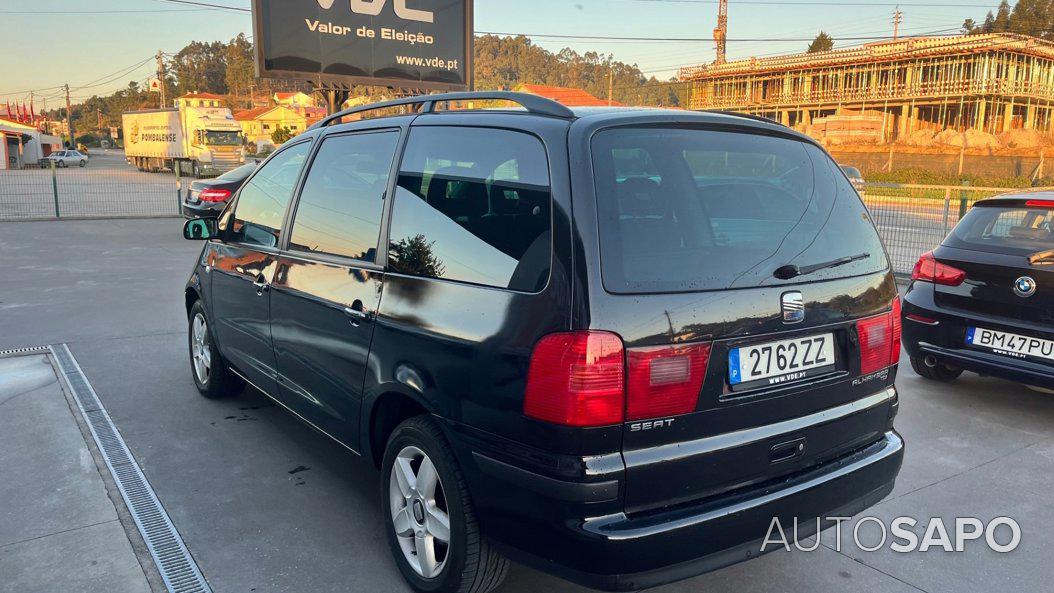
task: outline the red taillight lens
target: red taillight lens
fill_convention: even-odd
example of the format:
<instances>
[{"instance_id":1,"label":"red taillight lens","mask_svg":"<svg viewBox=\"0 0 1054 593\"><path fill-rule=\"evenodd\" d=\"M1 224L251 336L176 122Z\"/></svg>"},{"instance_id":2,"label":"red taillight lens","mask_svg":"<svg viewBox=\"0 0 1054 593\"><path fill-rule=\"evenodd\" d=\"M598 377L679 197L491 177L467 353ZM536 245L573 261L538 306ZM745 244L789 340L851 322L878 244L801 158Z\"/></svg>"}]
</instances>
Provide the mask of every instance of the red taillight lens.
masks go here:
<instances>
[{"instance_id":1,"label":"red taillight lens","mask_svg":"<svg viewBox=\"0 0 1054 593\"><path fill-rule=\"evenodd\" d=\"M898 296L892 303L892 311L878 316L858 321L857 325L860 353L860 374L869 374L899 363L901 342L900 300Z\"/></svg>"},{"instance_id":2,"label":"red taillight lens","mask_svg":"<svg viewBox=\"0 0 1054 593\"><path fill-rule=\"evenodd\" d=\"M582 427L618 424L624 420L625 398L625 368L623 344L620 337L612 333L593 331L578 331L547 335L538 342L533 351L528 374L523 413L529 417L561 425Z\"/></svg>"},{"instance_id":3,"label":"red taillight lens","mask_svg":"<svg viewBox=\"0 0 1054 593\"><path fill-rule=\"evenodd\" d=\"M962 284L966 276L966 272L952 266L936 261L931 251L923 254L915 265L912 272L912 280L931 282L942 285L955 286Z\"/></svg>"},{"instance_id":4,"label":"red taillight lens","mask_svg":"<svg viewBox=\"0 0 1054 593\"><path fill-rule=\"evenodd\" d=\"M1054 208L1054 200L1026 200L1026 207L1050 208Z\"/></svg>"},{"instance_id":5,"label":"red taillight lens","mask_svg":"<svg viewBox=\"0 0 1054 593\"><path fill-rule=\"evenodd\" d=\"M693 344L629 349L627 353L628 365L627 420L635 420L677 415L694 411L706 372L711 344Z\"/></svg>"},{"instance_id":6,"label":"red taillight lens","mask_svg":"<svg viewBox=\"0 0 1054 593\"><path fill-rule=\"evenodd\" d=\"M890 359L890 366L899 363L901 348L901 327L902 323L901 308L901 301L898 295L893 301L892 315L892 339Z\"/></svg>"},{"instance_id":7,"label":"red taillight lens","mask_svg":"<svg viewBox=\"0 0 1054 593\"><path fill-rule=\"evenodd\" d=\"M203 190L199 195L199 197L202 201L209 202L222 202L227 200L231 196L231 191L224 189L219 189L211 188Z\"/></svg>"}]
</instances>

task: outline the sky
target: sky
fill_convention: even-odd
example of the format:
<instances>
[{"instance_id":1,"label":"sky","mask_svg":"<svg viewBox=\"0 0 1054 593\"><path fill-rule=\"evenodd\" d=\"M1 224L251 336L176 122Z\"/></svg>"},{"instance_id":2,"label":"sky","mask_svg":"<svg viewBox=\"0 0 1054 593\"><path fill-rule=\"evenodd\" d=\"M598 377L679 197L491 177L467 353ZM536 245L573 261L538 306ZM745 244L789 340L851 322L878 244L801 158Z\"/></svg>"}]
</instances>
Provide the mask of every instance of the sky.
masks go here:
<instances>
[{"instance_id":1,"label":"sky","mask_svg":"<svg viewBox=\"0 0 1054 593\"><path fill-rule=\"evenodd\" d=\"M252 34L250 13L198 8L165 0L0 0L0 48L5 56L0 62L0 102L29 100L31 90L38 109L45 100L49 109L64 100L60 86L68 82L74 103L95 94L106 95L126 86L130 80L147 81L157 67L152 57L160 50L174 53L191 41L228 40L239 33ZM646 41L533 38L539 45L555 51L567 46L579 52L596 51L639 66L646 75L668 80L680 66L707 63L715 57L711 35L717 19L717 0L475 0L475 31L550 35L685 38L704 41ZM998 5L998 0L853 0L729 0L729 59L804 51L810 39L822 29L836 38L836 47L865 43L865 38L892 35L892 15L898 4L903 13L902 34L954 34L966 17L979 21ZM246 9L251 0L201 0Z\"/></svg>"}]
</instances>

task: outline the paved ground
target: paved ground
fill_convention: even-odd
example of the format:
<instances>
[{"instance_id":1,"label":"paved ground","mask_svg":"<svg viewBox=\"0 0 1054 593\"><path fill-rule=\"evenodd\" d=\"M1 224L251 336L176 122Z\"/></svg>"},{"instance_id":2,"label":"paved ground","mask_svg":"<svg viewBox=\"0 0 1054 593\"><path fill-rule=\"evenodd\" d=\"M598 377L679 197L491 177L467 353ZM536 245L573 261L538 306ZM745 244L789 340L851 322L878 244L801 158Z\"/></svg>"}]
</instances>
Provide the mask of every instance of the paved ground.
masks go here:
<instances>
[{"instance_id":1,"label":"paved ground","mask_svg":"<svg viewBox=\"0 0 1054 593\"><path fill-rule=\"evenodd\" d=\"M99 472L52 367L45 354L0 358L0 452L0 570L0 593L38 593L92 591L150 593L150 586L128 539Z\"/></svg>"},{"instance_id":2,"label":"paved ground","mask_svg":"<svg viewBox=\"0 0 1054 593\"><path fill-rule=\"evenodd\" d=\"M250 391L235 401L208 401L195 394L187 363L182 288L199 246L179 239L179 220L0 223L4 281L0 289L0 349L67 341L216 592L364 592L405 590L385 543L376 500L378 472ZM817 552L776 553L708 575L659 589L664 593L713 590L755 592L798 591L971 592L1048 590L1054 571L1048 556L1054 540L1054 398L1006 382L969 375L950 387L924 382L905 365L898 380L903 405L898 424L908 443L907 459L895 492L872 512L881 517L911 515L925 522L930 516L1013 516L1024 529L1020 548L1004 556L972 547L965 554L834 551L829 531ZM562 581L522 567L514 567L503 592L581 591Z\"/></svg>"}]
</instances>

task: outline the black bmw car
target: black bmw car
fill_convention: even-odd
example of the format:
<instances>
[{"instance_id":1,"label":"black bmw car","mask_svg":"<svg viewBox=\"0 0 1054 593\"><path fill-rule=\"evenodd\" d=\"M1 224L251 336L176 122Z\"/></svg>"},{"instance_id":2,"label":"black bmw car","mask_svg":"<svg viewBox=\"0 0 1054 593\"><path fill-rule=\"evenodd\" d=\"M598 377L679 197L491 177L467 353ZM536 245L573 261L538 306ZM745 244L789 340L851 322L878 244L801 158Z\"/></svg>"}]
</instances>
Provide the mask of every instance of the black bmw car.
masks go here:
<instances>
[{"instance_id":1,"label":"black bmw car","mask_svg":"<svg viewBox=\"0 0 1054 593\"><path fill-rule=\"evenodd\" d=\"M965 370L1003 378L1046 389L1054 387L1054 192L1034 192L1001 196L977 202L937 249L922 255L912 272L912 281L903 303L903 342L915 372L926 378L941 381L953 381Z\"/></svg>"},{"instance_id":2,"label":"black bmw car","mask_svg":"<svg viewBox=\"0 0 1054 593\"><path fill-rule=\"evenodd\" d=\"M199 179L191 182L184 194L181 206L182 214L187 218L192 218L204 216L218 216L234 194L257 167L257 162L251 162L211 179Z\"/></svg>"}]
</instances>

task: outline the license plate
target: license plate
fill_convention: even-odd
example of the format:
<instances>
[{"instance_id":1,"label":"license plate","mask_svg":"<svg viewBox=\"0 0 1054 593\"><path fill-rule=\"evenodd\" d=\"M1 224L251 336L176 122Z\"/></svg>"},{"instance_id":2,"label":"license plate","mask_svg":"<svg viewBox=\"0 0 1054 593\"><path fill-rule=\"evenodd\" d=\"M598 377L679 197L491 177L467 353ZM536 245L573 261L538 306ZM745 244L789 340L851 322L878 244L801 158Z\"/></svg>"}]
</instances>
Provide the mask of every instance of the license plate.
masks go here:
<instances>
[{"instance_id":1,"label":"license plate","mask_svg":"<svg viewBox=\"0 0 1054 593\"><path fill-rule=\"evenodd\" d=\"M973 346L987 349L999 354L1020 358L1034 357L1049 360L1054 360L1054 341L983 328L967 327L966 343Z\"/></svg>"},{"instance_id":2,"label":"license plate","mask_svg":"<svg viewBox=\"0 0 1054 593\"><path fill-rule=\"evenodd\" d=\"M818 371L835 365L834 337L832 333L827 333L736 348L729 351L729 378L732 385L764 380L771 384L786 382L804 378Z\"/></svg>"}]
</instances>

